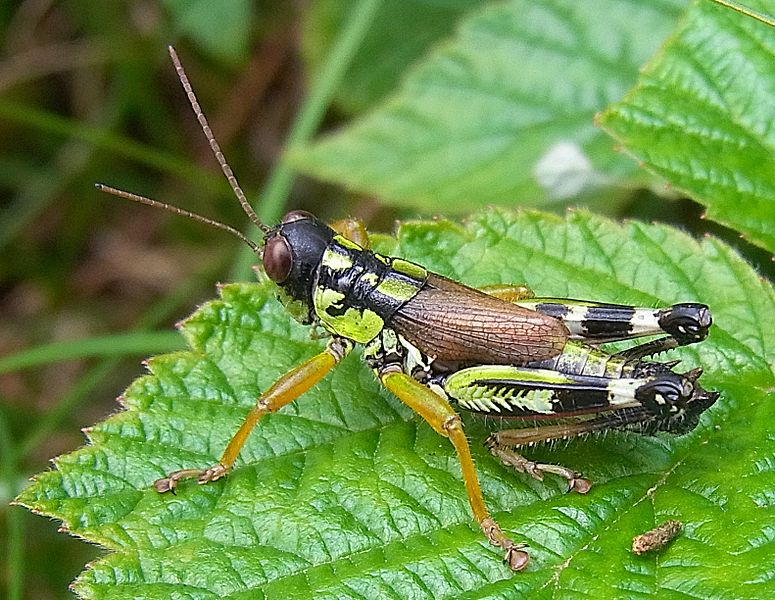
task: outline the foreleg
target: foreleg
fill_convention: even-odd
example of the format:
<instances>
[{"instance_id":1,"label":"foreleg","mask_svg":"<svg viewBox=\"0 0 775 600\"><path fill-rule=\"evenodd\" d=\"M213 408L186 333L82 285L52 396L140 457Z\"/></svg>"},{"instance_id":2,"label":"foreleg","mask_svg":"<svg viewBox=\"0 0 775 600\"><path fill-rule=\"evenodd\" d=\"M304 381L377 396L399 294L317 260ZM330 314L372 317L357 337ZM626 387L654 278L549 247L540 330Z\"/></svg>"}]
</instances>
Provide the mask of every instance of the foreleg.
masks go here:
<instances>
[{"instance_id":1,"label":"foreleg","mask_svg":"<svg viewBox=\"0 0 775 600\"><path fill-rule=\"evenodd\" d=\"M227 474L234 464L251 431L265 415L275 412L291 402L318 383L329 371L351 351L353 345L348 340L333 338L324 351L286 373L261 395L236 433L231 439L218 463L206 469L183 469L174 472L154 483L155 490L162 493L174 490L181 479L196 478L201 485L216 480Z\"/></svg>"}]
</instances>

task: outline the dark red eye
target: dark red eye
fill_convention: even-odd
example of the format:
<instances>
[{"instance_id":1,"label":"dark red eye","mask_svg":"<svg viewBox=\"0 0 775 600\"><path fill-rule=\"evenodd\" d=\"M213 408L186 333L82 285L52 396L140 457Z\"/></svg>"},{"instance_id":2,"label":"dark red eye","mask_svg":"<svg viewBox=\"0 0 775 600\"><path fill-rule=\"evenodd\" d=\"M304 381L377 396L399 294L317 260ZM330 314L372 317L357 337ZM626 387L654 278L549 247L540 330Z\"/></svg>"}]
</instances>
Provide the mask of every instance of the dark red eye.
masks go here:
<instances>
[{"instance_id":1,"label":"dark red eye","mask_svg":"<svg viewBox=\"0 0 775 600\"><path fill-rule=\"evenodd\" d=\"M286 240L281 235L277 235L267 240L263 253L263 260L264 268L267 274L274 282L279 283L285 281L290 273L292 265L292 256L290 248Z\"/></svg>"},{"instance_id":2,"label":"dark red eye","mask_svg":"<svg viewBox=\"0 0 775 600\"><path fill-rule=\"evenodd\" d=\"M296 210L288 212L283 218L282 223L284 224L299 220L306 219L311 219L314 217L311 213L301 210Z\"/></svg>"}]
</instances>

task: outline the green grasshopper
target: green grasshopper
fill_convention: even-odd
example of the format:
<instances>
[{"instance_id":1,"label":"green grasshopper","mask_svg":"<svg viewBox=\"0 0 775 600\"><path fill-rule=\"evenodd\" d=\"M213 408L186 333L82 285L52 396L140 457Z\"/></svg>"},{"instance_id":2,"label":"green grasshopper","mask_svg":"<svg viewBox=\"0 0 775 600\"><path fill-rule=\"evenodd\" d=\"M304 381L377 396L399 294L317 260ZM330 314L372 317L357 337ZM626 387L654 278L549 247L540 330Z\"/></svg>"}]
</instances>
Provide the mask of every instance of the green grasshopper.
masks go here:
<instances>
[{"instance_id":1,"label":"green grasshopper","mask_svg":"<svg viewBox=\"0 0 775 600\"><path fill-rule=\"evenodd\" d=\"M682 304L663 309L642 309L618 305L551 299L537 299L523 286L500 286L477 290L430 272L418 264L370 251L366 229L357 221L344 221L329 227L307 212L291 210L274 228L264 224L251 208L215 140L174 49L169 50L182 85L218 161L245 213L264 235L259 245L232 227L191 212L99 184L98 189L123 198L168 210L232 233L254 250L289 314L303 324L321 327L329 337L325 350L285 374L260 396L216 465L176 471L155 482L157 492L173 492L181 479L196 478L201 485L224 477L233 466L249 434L262 418L284 407L312 387L359 344L364 346L363 357L381 383L453 444L461 465L463 482L474 517L490 543L500 548L508 565L515 571L525 568L529 558L524 544L513 542L490 515L485 503L461 420L452 404L472 411L529 420L570 418L571 424L501 432L487 440L492 452L505 462L540 479L546 471L566 477L572 490L585 493L590 483L565 467L533 463L513 451L521 445L608 428L627 428L649 433L661 430L679 433L693 429L700 414L719 396L698 386L699 370L677 375L673 363L647 362L643 357L680 345L703 340L712 321L706 305ZM598 343L666 332L667 337L611 355L581 339Z\"/></svg>"}]
</instances>

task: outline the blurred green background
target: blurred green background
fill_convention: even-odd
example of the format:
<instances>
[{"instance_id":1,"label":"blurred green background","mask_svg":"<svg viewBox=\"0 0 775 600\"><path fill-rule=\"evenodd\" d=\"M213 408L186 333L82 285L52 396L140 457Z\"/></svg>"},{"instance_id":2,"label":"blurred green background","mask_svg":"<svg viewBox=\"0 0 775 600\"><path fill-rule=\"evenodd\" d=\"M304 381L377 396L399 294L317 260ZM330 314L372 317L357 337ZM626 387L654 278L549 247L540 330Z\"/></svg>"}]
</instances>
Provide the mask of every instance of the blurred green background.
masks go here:
<instances>
[{"instance_id":1,"label":"blurred green background","mask_svg":"<svg viewBox=\"0 0 775 600\"><path fill-rule=\"evenodd\" d=\"M330 129L368 108L394 88L402 72L431 45L449 35L460 16L477 3L461 2L418 3L429 19L403 22L402 43L373 61L382 50L379 35L368 35L370 22L400 18L401 3L387 2L375 13L376 2L125 1L107 2L26 0L0 3L0 254L0 535L2 539L1 596L12 598L68 598L67 586L99 549L57 532L57 524L7 505L32 474L47 468L49 459L84 443L79 430L119 409L114 399L141 370L141 357L183 346L172 325L214 294L214 283L246 275L236 240L195 223L97 193L92 184L102 182L156 198L244 228L246 220L214 162L169 61L166 46L174 43L219 141L250 200L265 197L259 209L266 220L276 219L283 205L310 210L326 220L352 215L364 219L372 229L389 232L395 219L418 214L382 206L376 198L347 192L307 178L297 177L277 160L291 131L297 140L316 130ZM637 190L606 209L609 213L678 223L697 234L709 228L741 246L735 237L697 218L701 209L689 201L668 202ZM743 245L745 254L770 276L773 270L766 255ZM346 87L336 87L337 69L345 73Z\"/></svg>"},{"instance_id":2,"label":"blurred green background","mask_svg":"<svg viewBox=\"0 0 775 600\"><path fill-rule=\"evenodd\" d=\"M99 549L57 532L57 524L7 504L33 473L47 469L50 458L83 444L80 429L119 409L114 399L142 370L141 357L183 345L171 325L215 293L214 283L228 280L239 242L202 226L95 192L94 182L101 181L158 198L242 227L246 221L215 164L167 56L166 45L175 44L218 137L249 196L255 199L278 155L307 87L300 43L305 13L302 3L250 2L75 2L5 2L0 5L2 53L0 79L0 358L14 358L24 350L64 341L32 359L33 368L4 363L0 369L0 452L3 472L0 482L0 597L48 598L70 597L66 587ZM331 191L301 180L293 189L293 202L328 217L353 212L368 218L379 212L376 203L358 198L346 207L331 202ZM69 354L92 350L102 357L59 362ZM127 339L99 339L115 332L138 332ZM94 348L68 340L97 339Z\"/></svg>"}]
</instances>

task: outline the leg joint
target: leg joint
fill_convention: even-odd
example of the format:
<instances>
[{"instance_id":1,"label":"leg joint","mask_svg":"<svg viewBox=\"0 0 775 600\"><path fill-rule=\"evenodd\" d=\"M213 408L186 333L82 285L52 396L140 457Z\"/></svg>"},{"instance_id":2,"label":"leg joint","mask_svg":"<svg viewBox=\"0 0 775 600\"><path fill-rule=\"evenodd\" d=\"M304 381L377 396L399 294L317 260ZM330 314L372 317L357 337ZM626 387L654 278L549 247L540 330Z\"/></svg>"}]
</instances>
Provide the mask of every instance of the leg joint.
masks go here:
<instances>
[{"instance_id":1,"label":"leg joint","mask_svg":"<svg viewBox=\"0 0 775 600\"><path fill-rule=\"evenodd\" d=\"M336 362L337 364L353 350L353 344L349 339L337 337L333 337L327 344L327 352L331 354Z\"/></svg>"},{"instance_id":2,"label":"leg joint","mask_svg":"<svg viewBox=\"0 0 775 600\"><path fill-rule=\"evenodd\" d=\"M378 369L378 376L381 380L387 375L393 373L403 373L403 369L402 369L400 364L396 363L389 363L381 365Z\"/></svg>"},{"instance_id":3,"label":"leg joint","mask_svg":"<svg viewBox=\"0 0 775 600\"><path fill-rule=\"evenodd\" d=\"M454 430L463 430L462 421L460 416L456 414L452 414L445 419L442 425L443 430L448 433Z\"/></svg>"}]
</instances>

